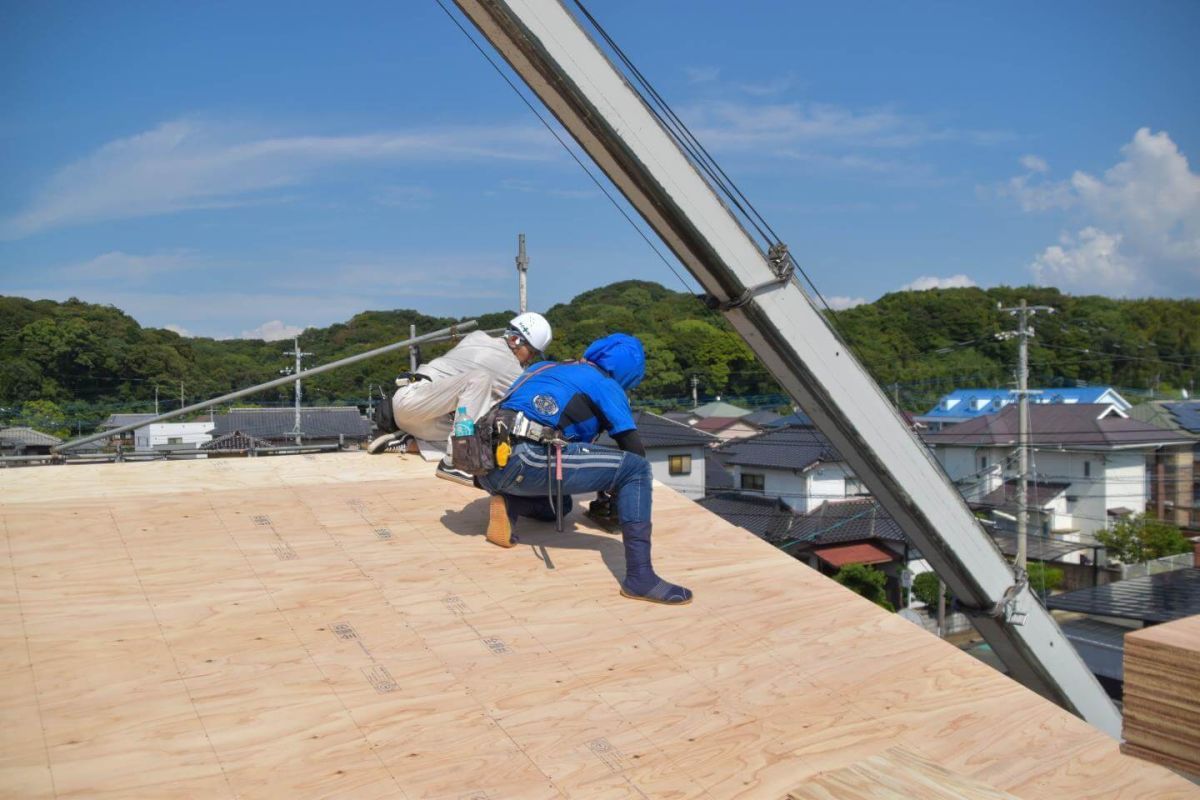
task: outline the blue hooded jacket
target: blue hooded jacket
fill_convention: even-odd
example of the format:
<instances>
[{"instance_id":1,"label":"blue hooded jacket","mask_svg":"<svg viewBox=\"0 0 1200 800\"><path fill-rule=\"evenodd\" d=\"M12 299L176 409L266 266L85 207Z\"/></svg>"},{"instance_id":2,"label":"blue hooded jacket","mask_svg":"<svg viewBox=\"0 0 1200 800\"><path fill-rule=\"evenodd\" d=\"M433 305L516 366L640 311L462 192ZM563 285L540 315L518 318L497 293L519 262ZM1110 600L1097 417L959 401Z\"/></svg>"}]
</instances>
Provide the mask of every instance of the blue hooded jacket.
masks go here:
<instances>
[{"instance_id":1,"label":"blue hooded jacket","mask_svg":"<svg viewBox=\"0 0 1200 800\"><path fill-rule=\"evenodd\" d=\"M519 384L502 406L523 412L536 422L557 427L568 441L593 441L602 431L614 436L637 428L624 390L637 386L644 377L645 357L641 342L631 335L616 333L596 341L585 350L584 362L559 364L541 371ZM544 362L530 366L518 381L531 372L545 366Z\"/></svg>"},{"instance_id":2,"label":"blue hooded jacket","mask_svg":"<svg viewBox=\"0 0 1200 800\"><path fill-rule=\"evenodd\" d=\"M598 365L624 389L629 390L637 386L643 380L645 369L645 357L642 343L636 337L621 333L614 333L591 344L584 353L584 359Z\"/></svg>"}]
</instances>

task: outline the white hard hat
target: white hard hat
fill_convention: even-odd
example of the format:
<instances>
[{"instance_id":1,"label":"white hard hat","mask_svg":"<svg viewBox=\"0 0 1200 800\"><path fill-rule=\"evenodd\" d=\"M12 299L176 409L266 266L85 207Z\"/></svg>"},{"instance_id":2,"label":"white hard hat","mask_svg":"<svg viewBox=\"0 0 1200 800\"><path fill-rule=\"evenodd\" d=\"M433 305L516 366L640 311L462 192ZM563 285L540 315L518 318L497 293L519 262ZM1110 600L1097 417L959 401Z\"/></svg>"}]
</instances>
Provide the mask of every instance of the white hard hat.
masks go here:
<instances>
[{"instance_id":1,"label":"white hard hat","mask_svg":"<svg viewBox=\"0 0 1200 800\"><path fill-rule=\"evenodd\" d=\"M552 332L550 324L543 316L535 312L524 312L513 318L509 323L510 329L519 334L525 341L539 352L544 352L552 340Z\"/></svg>"}]
</instances>

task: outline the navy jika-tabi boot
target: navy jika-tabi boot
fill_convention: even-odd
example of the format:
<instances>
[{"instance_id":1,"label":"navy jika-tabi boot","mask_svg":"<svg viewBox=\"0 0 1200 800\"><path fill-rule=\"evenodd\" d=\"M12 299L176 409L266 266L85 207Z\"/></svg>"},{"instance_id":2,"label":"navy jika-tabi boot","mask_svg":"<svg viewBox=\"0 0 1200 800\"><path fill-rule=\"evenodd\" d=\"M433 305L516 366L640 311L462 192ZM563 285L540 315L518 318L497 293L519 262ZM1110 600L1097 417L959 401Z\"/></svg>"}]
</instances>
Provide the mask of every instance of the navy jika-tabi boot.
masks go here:
<instances>
[{"instance_id":1,"label":"navy jika-tabi boot","mask_svg":"<svg viewBox=\"0 0 1200 800\"><path fill-rule=\"evenodd\" d=\"M622 585L621 594L628 598L673 605L682 605L692 602L693 594L689 589L663 581L654 571L651 562L651 534L652 526L650 522L623 524L622 531L626 561L626 577Z\"/></svg>"}]
</instances>

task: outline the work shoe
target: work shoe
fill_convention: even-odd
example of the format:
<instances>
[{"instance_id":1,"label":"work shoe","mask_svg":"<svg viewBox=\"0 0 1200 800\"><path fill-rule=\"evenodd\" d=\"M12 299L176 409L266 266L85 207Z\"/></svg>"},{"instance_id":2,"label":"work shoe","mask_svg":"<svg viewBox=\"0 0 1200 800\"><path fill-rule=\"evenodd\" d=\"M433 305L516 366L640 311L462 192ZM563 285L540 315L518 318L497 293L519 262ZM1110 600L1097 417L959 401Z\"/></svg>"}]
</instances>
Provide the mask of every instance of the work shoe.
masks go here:
<instances>
[{"instance_id":1,"label":"work shoe","mask_svg":"<svg viewBox=\"0 0 1200 800\"><path fill-rule=\"evenodd\" d=\"M472 487L476 486L474 477L470 474L461 470L457 470L445 461L439 461L435 474L439 478L451 481L466 486Z\"/></svg>"},{"instance_id":2,"label":"work shoe","mask_svg":"<svg viewBox=\"0 0 1200 800\"><path fill-rule=\"evenodd\" d=\"M400 431L382 435L371 441L367 448L367 452L372 455L384 453L389 450L396 452L410 452L409 446L414 440L412 436Z\"/></svg>"},{"instance_id":3,"label":"work shoe","mask_svg":"<svg viewBox=\"0 0 1200 800\"><path fill-rule=\"evenodd\" d=\"M692 592L684 587L672 584L660 578L654 571L651 564L651 522L644 522L622 525L622 532L626 561L626 579L622 582L621 595L627 598L672 605L682 605L690 603L693 598Z\"/></svg>"},{"instance_id":4,"label":"work shoe","mask_svg":"<svg viewBox=\"0 0 1200 800\"><path fill-rule=\"evenodd\" d=\"M489 506L489 514L486 538L488 542L503 548L510 548L518 543L518 538L512 534L517 515L510 508L506 496L499 494L491 496Z\"/></svg>"}]
</instances>

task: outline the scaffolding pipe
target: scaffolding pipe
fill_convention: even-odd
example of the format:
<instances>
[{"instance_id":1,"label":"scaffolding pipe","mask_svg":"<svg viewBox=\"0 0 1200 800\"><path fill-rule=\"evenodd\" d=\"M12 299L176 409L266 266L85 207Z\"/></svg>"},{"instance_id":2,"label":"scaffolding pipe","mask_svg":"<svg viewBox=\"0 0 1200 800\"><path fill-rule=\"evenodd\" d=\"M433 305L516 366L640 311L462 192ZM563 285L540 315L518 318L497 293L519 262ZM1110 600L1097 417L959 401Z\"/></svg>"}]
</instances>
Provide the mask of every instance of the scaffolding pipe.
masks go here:
<instances>
[{"instance_id":1,"label":"scaffolding pipe","mask_svg":"<svg viewBox=\"0 0 1200 800\"><path fill-rule=\"evenodd\" d=\"M316 375L416 344L433 342L457 337L459 333L474 328L477 324L475 320L469 320L424 335L388 345L291 375L158 415L152 418L94 434L53 446L50 451L57 453L88 443L117 435L158 422L192 413L196 411L283 385L296 380Z\"/></svg>"}]
</instances>

